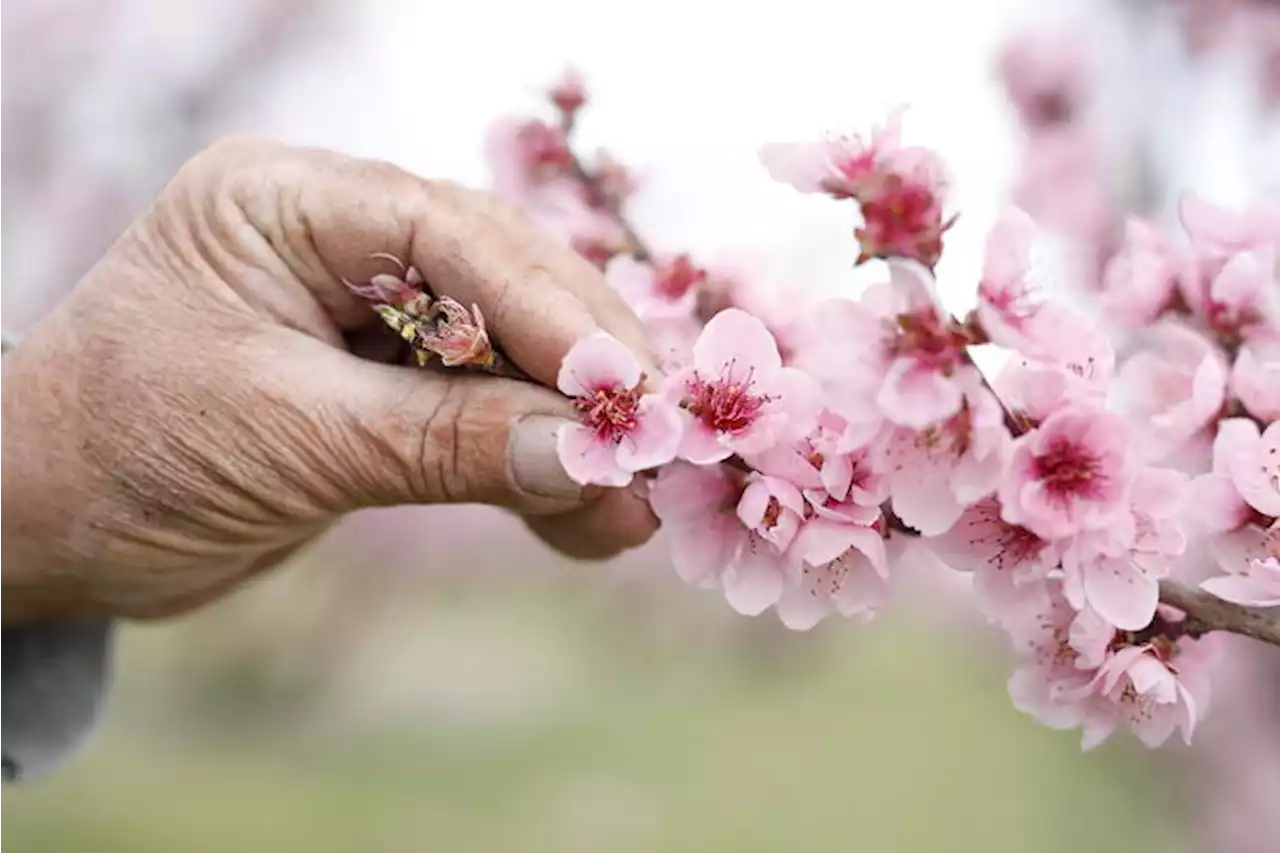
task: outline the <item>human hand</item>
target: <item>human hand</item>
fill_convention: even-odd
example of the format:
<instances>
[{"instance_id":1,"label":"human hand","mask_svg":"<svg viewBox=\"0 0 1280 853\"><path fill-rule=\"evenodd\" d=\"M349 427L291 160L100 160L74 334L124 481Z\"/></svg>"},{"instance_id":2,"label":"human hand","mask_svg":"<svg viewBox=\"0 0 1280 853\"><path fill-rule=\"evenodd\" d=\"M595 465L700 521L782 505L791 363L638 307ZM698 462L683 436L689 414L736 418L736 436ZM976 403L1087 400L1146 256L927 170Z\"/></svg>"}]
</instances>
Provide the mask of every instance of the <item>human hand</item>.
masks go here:
<instances>
[{"instance_id":1,"label":"human hand","mask_svg":"<svg viewBox=\"0 0 1280 853\"><path fill-rule=\"evenodd\" d=\"M209 601L291 553L344 513L365 507L409 503L485 503L513 509L545 540L573 557L604 557L647 540L656 524L644 499L630 490L585 490L566 477L555 456L555 429L574 410L553 388L561 358L575 341L597 328L607 329L651 365L639 323L593 267L537 230L522 214L490 197L446 182L424 181L389 165L255 140L232 140L214 145L185 166L152 207L3 362L4 622L93 613L146 618L181 613ZM495 342L533 382L428 371L390 363L397 342L369 306L343 286L382 271L372 253L393 254L420 269L435 293L480 306Z\"/></svg>"}]
</instances>

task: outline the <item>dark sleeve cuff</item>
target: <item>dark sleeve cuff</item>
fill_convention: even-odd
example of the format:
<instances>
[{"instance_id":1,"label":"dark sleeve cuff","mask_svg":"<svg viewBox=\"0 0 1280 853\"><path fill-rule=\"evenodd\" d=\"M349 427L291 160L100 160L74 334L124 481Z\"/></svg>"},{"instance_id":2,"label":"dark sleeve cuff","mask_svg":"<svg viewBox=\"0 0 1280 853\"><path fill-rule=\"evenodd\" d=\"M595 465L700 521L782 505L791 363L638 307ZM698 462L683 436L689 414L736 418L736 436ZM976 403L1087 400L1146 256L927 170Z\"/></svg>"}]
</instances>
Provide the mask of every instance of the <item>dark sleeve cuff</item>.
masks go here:
<instances>
[{"instance_id":1,"label":"dark sleeve cuff","mask_svg":"<svg viewBox=\"0 0 1280 853\"><path fill-rule=\"evenodd\" d=\"M6 628L2 632L3 685L0 694L4 780L29 780L48 772L75 751L98 722L109 680L113 629L110 620L97 619Z\"/></svg>"}]
</instances>

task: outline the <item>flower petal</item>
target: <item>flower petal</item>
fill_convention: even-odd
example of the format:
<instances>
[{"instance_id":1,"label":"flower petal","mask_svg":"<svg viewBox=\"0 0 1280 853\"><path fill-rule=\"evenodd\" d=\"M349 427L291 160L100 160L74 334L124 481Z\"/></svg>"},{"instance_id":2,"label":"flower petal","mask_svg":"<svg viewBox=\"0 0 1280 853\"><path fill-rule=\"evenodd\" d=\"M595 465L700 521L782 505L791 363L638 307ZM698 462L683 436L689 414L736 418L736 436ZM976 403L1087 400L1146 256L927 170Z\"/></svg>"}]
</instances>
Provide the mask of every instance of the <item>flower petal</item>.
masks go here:
<instances>
[{"instance_id":1,"label":"flower petal","mask_svg":"<svg viewBox=\"0 0 1280 853\"><path fill-rule=\"evenodd\" d=\"M570 424L560 428L557 435L557 450L560 463L570 478L583 485L590 484L617 487L625 486L632 481L633 473L620 466L617 461L616 445L598 440L596 432L580 425Z\"/></svg>"},{"instance_id":2,"label":"flower petal","mask_svg":"<svg viewBox=\"0 0 1280 853\"><path fill-rule=\"evenodd\" d=\"M629 390L639 383L642 371L639 362L628 347L606 332L597 331L578 341L565 356L558 375L557 386L561 392L571 397L586 396L601 388L612 388L620 386Z\"/></svg>"},{"instance_id":3,"label":"flower petal","mask_svg":"<svg viewBox=\"0 0 1280 853\"><path fill-rule=\"evenodd\" d=\"M636 414L636 425L618 446L616 456L618 464L627 470L638 471L657 467L673 460L683 437L684 423L677 409L666 401L655 395L646 395L640 399Z\"/></svg>"}]
</instances>

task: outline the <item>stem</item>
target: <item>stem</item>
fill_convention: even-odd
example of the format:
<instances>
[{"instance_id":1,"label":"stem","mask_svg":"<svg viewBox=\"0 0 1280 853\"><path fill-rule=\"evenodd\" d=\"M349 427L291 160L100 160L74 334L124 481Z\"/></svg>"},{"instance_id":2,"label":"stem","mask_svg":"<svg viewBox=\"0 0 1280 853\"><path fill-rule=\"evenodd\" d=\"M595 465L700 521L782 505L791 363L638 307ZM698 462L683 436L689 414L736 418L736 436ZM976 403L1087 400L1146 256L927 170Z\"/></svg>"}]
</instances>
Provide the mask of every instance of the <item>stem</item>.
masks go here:
<instances>
[{"instance_id":1,"label":"stem","mask_svg":"<svg viewBox=\"0 0 1280 853\"><path fill-rule=\"evenodd\" d=\"M1224 631L1252 638L1271 645L1280 646L1280 616L1263 608L1250 607L1226 601L1206 592L1169 580L1162 580L1160 584L1160 601L1186 613L1187 634L1197 636L1214 631Z\"/></svg>"},{"instance_id":2,"label":"stem","mask_svg":"<svg viewBox=\"0 0 1280 853\"><path fill-rule=\"evenodd\" d=\"M623 233L630 248L630 253L637 261L646 262L653 258L653 252L635 230L613 200L602 190L596 177L585 168L578 156L570 146L569 151L570 163L567 171L588 191L591 205L607 212Z\"/></svg>"}]
</instances>

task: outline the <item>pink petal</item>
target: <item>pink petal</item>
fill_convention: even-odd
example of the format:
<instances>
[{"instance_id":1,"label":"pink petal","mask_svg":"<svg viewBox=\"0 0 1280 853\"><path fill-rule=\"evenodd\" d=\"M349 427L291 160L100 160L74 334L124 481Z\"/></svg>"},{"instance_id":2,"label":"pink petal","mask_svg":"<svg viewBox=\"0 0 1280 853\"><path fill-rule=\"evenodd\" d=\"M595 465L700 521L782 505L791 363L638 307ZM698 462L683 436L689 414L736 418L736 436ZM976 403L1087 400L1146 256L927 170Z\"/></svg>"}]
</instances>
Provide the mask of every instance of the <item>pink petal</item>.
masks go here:
<instances>
[{"instance_id":1,"label":"pink petal","mask_svg":"<svg viewBox=\"0 0 1280 853\"><path fill-rule=\"evenodd\" d=\"M1029 271L1031 248L1036 235L1036 224L1026 213L1014 206L1006 210L997 221L986 239L982 279L985 285L988 281L998 288L1023 279Z\"/></svg>"},{"instance_id":2,"label":"pink petal","mask_svg":"<svg viewBox=\"0 0 1280 853\"><path fill-rule=\"evenodd\" d=\"M1138 570L1125 558L1092 561L1085 565L1082 571L1085 595L1090 605L1099 615L1120 629L1135 631L1147 627L1154 616L1158 600L1158 583Z\"/></svg>"},{"instance_id":3,"label":"pink petal","mask_svg":"<svg viewBox=\"0 0 1280 853\"><path fill-rule=\"evenodd\" d=\"M698 465L704 465L722 461L732 455L733 450L721 442L719 434L706 425L703 421L686 415L683 419L685 426L678 453L680 457Z\"/></svg>"},{"instance_id":4,"label":"pink petal","mask_svg":"<svg viewBox=\"0 0 1280 853\"><path fill-rule=\"evenodd\" d=\"M1201 588L1224 600L1244 605L1266 607L1280 606L1280 585L1274 584L1269 585L1257 579L1245 575L1231 574L1208 579L1201 584Z\"/></svg>"},{"instance_id":5,"label":"pink petal","mask_svg":"<svg viewBox=\"0 0 1280 853\"><path fill-rule=\"evenodd\" d=\"M616 446L610 443L599 441L594 431L580 425L570 424L560 428L557 435L557 448L559 461L570 478L583 485L591 484L616 487L624 486L631 482L634 474L617 463Z\"/></svg>"},{"instance_id":6,"label":"pink petal","mask_svg":"<svg viewBox=\"0 0 1280 853\"><path fill-rule=\"evenodd\" d=\"M914 359L897 358L890 366L876 401L888 419L900 425L914 429L921 429L940 422L954 415L960 410L963 400L962 388L937 371L921 368Z\"/></svg>"},{"instance_id":7,"label":"pink petal","mask_svg":"<svg viewBox=\"0 0 1280 853\"><path fill-rule=\"evenodd\" d=\"M673 460L680 445L683 435L684 423L677 409L657 395L645 395L641 399L636 412L636 425L618 446L616 458L619 465L627 470L638 471L657 467Z\"/></svg>"},{"instance_id":8,"label":"pink petal","mask_svg":"<svg viewBox=\"0 0 1280 853\"><path fill-rule=\"evenodd\" d=\"M831 166L825 143L772 143L761 147L759 158L769 175L776 181L787 184L804 193L814 193L822 191L822 183L831 173Z\"/></svg>"},{"instance_id":9,"label":"pink petal","mask_svg":"<svg viewBox=\"0 0 1280 853\"><path fill-rule=\"evenodd\" d=\"M578 341L565 356L558 375L557 386L561 392L571 397L586 396L601 388L612 388L618 386L629 389L637 385L641 377L641 366L632 351L611 335L602 331L597 331Z\"/></svg>"},{"instance_id":10,"label":"pink petal","mask_svg":"<svg viewBox=\"0 0 1280 853\"><path fill-rule=\"evenodd\" d=\"M728 495L734 491L734 482L721 466L704 467L678 462L663 467L650 488L649 501L655 513L664 523L678 523L712 517L720 513L720 506Z\"/></svg>"},{"instance_id":11,"label":"pink petal","mask_svg":"<svg viewBox=\"0 0 1280 853\"><path fill-rule=\"evenodd\" d=\"M785 415L787 419L785 435L796 438L804 437L815 428L824 403L822 390L816 379L801 370L788 367L779 370L774 380L769 384L767 394L775 400L770 406L777 412Z\"/></svg>"},{"instance_id":12,"label":"pink petal","mask_svg":"<svg viewBox=\"0 0 1280 853\"><path fill-rule=\"evenodd\" d=\"M949 530L961 516L965 507L956 498L944 479L936 476L911 476L909 472L893 479L892 498L894 511L907 525L919 531L922 536L938 536Z\"/></svg>"},{"instance_id":13,"label":"pink petal","mask_svg":"<svg viewBox=\"0 0 1280 853\"><path fill-rule=\"evenodd\" d=\"M782 366L775 340L762 321L738 309L731 308L720 312L708 322L693 349L694 366L700 374L709 378L731 376L736 379L745 379L749 374L757 383L770 384Z\"/></svg>"},{"instance_id":14,"label":"pink petal","mask_svg":"<svg viewBox=\"0 0 1280 853\"><path fill-rule=\"evenodd\" d=\"M1190 490L1195 498L1188 510L1188 521L1206 532L1221 533L1237 528L1249 518L1250 510L1238 493L1230 477L1223 474L1206 474L1193 479Z\"/></svg>"},{"instance_id":15,"label":"pink petal","mask_svg":"<svg viewBox=\"0 0 1280 853\"><path fill-rule=\"evenodd\" d=\"M779 618L783 625L792 630L803 631L809 630L834 611L834 605L828 596L816 594L812 591L795 584L788 584L784 589L777 603L776 609Z\"/></svg>"},{"instance_id":16,"label":"pink petal","mask_svg":"<svg viewBox=\"0 0 1280 853\"><path fill-rule=\"evenodd\" d=\"M710 523L705 525L680 525L672 528L672 561L679 578L692 585L702 586L725 570L733 558L735 549L745 539L745 533L735 525Z\"/></svg>"},{"instance_id":17,"label":"pink petal","mask_svg":"<svg viewBox=\"0 0 1280 853\"><path fill-rule=\"evenodd\" d=\"M723 577L726 599L737 612L751 616L758 615L779 600L783 585L783 569L779 558L765 551L762 545L759 550L745 549L739 559L725 573Z\"/></svg>"},{"instance_id":18,"label":"pink petal","mask_svg":"<svg viewBox=\"0 0 1280 853\"><path fill-rule=\"evenodd\" d=\"M849 551L842 559L847 569L847 575L836 597L836 607L841 614L847 616L862 614L872 614L886 603L890 596L890 588L882 573L869 558L855 551ZM878 540L879 534L874 534Z\"/></svg>"}]
</instances>

